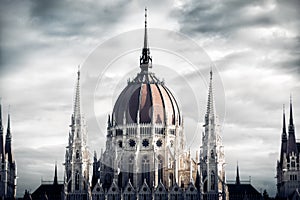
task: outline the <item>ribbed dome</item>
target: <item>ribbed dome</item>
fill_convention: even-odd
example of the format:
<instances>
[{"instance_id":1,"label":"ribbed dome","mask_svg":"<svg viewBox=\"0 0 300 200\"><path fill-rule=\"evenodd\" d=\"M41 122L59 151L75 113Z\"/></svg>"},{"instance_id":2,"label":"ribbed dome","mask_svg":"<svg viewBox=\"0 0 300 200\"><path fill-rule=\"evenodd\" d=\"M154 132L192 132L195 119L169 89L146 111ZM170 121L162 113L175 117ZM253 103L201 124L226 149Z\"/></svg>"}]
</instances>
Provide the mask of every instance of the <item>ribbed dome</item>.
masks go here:
<instances>
[{"instance_id":1,"label":"ribbed dome","mask_svg":"<svg viewBox=\"0 0 300 200\"><path fill-rule=\"evenodd\" d=\"M171 125L176 123L176 119L180 124L181 119L179 107L173 95L167 87L154 76L154 74L147 71L146 73L141 72L133 81L129 82L126 88L122 91L115 104L113 111L114 119L117 125L125 124L136 123L151 123ZM125 121L123 120L125 115Z\"/></svg>"},{"instance_id":2,"label":"ribbed dome","mask_svg":"<svg viewBox=\"0 0 300 200\"><path fill-rule=\"evenodd\" d=\"M164 83L157 79L153 73L149 72L149 68L152 68L152 58L150 55L150 51L148 43L147 32L147 15L145 9L145 25L144 46L142 50L142 55L140 58L140 64L141 72L137 74L137 77L128 83L127 87L122 91L115 104L113 111L113 122L117 125L136 123L148 123L170 125L175 125L176 121L180 124L181 122L181 118L179 108L177 103L174 97L168 88L164 84Z\"/></svg>"}]
</instances>

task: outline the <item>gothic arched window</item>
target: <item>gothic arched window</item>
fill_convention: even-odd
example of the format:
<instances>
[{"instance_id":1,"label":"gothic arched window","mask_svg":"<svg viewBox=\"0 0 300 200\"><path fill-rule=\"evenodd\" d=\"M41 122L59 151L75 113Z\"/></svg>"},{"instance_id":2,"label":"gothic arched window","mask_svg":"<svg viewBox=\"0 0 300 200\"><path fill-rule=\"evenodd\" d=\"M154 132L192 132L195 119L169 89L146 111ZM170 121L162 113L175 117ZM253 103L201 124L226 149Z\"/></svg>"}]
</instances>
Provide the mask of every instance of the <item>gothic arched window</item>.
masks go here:
<instances>
[{"instance_id":1,"label":"gothic arched window","mask_svg":"<svg viewBox=\"0 0 300 200\"><path fill-rule=\"evenodd\" d=\"M147 184L150 185L150 162L147 156L144 156L142 160L142 179L143 181L146 180Z\"/></svg>"},{"instance_id":2,"label":"gothic arched window","mask_svg":"<svg viewBox=\"0 0 300 200\"><path fill-rule=\"evenodd\" d=\"M164 168L163 163L163 158L160 156L158 156L158 181L164 182L163 181L163 166Z\"/></svg>"},{"instance_id":3,"label":"gothic arched window","mask_svg":"<svg viewBox=\"0 0 300 200\"><path fill-rule=\"evenodd\" d=\"M77 171L75 175L75 190L79 190L79 172Z\"/></svg>"},{"instance_id":4,"label":"gothic arched window","mask_svg":"<svg viewBox=\"0 0 300 200\"><path fill-rule=\"evenodd\" d=\"M76 159L80 159L78 158L80 157L79 150L76 150Z\"/></svg>"},{"instance_id":5,"label":"gothic arched window","mask_svg":"<svg viewBox=\"0 0 300 200\"><path fill-rule=\"evenodd\" d=\"M132 184L133 184L133 177L134 163L134 157L132 156L130 156L129 161L128 168L129 178Z\"/></svg>"},{"instance_id":6,"label":"gothic arched window","mask_svg":"<svg viewBox=\"0 0 300 200\"><path fill-rule=\"evenodd\" d=\"M215 176L214 171L211 171L211 190L214 190L215 188Z\"/></svg>"}]
</instances>

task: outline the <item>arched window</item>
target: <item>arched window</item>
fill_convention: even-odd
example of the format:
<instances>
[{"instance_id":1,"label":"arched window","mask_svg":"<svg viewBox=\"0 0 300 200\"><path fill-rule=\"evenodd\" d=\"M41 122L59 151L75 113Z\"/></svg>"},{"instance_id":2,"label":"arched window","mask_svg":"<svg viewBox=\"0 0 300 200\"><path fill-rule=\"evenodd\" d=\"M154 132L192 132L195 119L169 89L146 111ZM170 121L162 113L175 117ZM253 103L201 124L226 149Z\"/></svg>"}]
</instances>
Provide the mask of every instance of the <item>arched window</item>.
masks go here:
<instances>
[{"instance_id":1,"label":"arched window","mask_svg":"<svg viewBox=\"0 0 300 200\"><path fill-rule=\"evenodd\" d=\"M163 181L163 166L164 168L163 164L163 160L162 156L158 156L158 181L164 182Z\"/></svg>"},{"instance_id":2,"label":"arched window","mask_svg":"<svg viewBox=\"0 0 300 200\"><path fill-rule=\"evenodd\" d=\"M211 171L211 190L214 190L215 188L215 176L214 171Z\"/></svg>"},{"instance_id":3,"label":"arched window","mask_svg":"<svg viewBox=\"0 0 300 200\"><path fill-rule=\"evenodd\" d=\"M147 184L150 185L150 162L147 156L144 156L142 160L142 180L144 181L146 179Z\"/></svg>"},{"instance_id":4,"label":"arched window","mask_svg":"<svg viewBox=\"0 0 300 200\"><path fill-rule=\"evenodd\" d=\"M77 171L75 175L75 190L79 190L79 172Z\"/></svg>"},{"instance_id":5,"label":"arched window","mask_svg":"<svg viewBox=\"0 0 300 200\"><path fill-rule=\"evenodd\" d=\"M133 180L134 182L133 177L134 163L134 157L132 156L130 156L129 160L128 171L129 175L128 173L128 178L129 178L131 183L133 184Z\"/></svg>"},{"instance_id":6,"label":"arched window","mask_svg":"<svg viewBox=\"0 0 300 200\"><path fill-rule=\"evenodd\" d=\"M76 159L80 159L78 158L80 157L79 150L76 150Z\"/></svg>"}]
</instances>

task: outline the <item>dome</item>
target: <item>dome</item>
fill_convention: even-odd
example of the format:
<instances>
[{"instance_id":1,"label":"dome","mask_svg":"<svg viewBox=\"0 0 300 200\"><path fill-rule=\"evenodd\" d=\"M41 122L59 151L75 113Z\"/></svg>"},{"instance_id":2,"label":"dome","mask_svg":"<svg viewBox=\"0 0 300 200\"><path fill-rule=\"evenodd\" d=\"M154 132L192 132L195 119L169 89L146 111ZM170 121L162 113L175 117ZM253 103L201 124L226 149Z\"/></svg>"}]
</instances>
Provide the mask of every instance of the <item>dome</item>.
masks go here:
<instances>
[{"instance_id":1,"label":"dome","mask_svg":"<svg viewBox=\"0 0 300 200\"><path fill-rule=\"evenodd\" d=\"M176 125L177 120L179 125L181 122L180 110L178 104L173 95L165 85L165 84L155 77L154 73L149 72L149 68L152 68L152 58L150 55L150 49L148 43L147 29L146 12L145 14L145 22L144 45L140 59L140 66L141 72L137 74L136 78L129 82L128 84L119 96L114 106L113 113L113 123L118 126L119 125L136 123L172 125Z\"/></svg>"},{"instance_id":2,"label":"dome","mask_svg":"<svg viewBox=\"0 0 300 200\"><path fill-rule=\"evenodd\" d=\"M175 125L177 119L180 125L181 119L180 112L178 104L174 96L164 83L158 80L153 73L143 71L137 75L137 76L134 80L128 83L128 84L119 96L114 106L113 113L114 120L116 125L120 125L134 123L151 123L156 124Z\"/></svg>"}]
</instances>

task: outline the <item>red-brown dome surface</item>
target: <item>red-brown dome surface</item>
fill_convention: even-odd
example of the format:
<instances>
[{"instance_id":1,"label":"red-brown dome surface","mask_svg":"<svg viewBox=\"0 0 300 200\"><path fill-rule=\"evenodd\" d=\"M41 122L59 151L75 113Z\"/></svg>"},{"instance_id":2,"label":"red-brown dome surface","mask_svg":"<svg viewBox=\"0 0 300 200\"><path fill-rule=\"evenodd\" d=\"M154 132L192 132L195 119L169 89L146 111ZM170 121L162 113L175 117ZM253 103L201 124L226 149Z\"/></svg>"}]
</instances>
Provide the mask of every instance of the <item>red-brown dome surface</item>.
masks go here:
<instances>
[{"instance_id":1,"label":"red-brown dome surface","mask_svg":"<svg viewBox=\"0 0 300 200\"><path fill-rule=\"evenodd\" d=\"M117 100L114 107L113 111L113 115L116 125L135 123L150 123L170 125L175 125L177 119L180 125L181 118L178 104L173 95L168 88L151 73L147 71L140 72L137 76L133 81L129 82L126 88L122 91Z\"/></svg>"}]
</instances>

